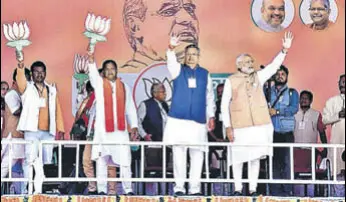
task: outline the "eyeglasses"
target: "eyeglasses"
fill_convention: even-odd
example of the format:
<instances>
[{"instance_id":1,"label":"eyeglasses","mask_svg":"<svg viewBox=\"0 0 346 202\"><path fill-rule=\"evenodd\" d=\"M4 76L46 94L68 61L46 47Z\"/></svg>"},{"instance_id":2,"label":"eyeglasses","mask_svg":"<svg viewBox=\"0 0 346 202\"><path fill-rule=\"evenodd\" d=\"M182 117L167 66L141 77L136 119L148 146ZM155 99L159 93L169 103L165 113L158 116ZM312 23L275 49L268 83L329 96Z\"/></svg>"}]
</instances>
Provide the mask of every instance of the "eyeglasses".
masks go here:
<instances>
[{"instance_id":1,"label":"eyeglasses","mask_svg":"<svg viewBox=\"0 0 346 202\"><path fill-rule=\"evenodd\" d=\"M320 12L328 10L325 8L318 7L320 8L309 8L309 11L319 11Z\"/></svg>"}]
</instances>

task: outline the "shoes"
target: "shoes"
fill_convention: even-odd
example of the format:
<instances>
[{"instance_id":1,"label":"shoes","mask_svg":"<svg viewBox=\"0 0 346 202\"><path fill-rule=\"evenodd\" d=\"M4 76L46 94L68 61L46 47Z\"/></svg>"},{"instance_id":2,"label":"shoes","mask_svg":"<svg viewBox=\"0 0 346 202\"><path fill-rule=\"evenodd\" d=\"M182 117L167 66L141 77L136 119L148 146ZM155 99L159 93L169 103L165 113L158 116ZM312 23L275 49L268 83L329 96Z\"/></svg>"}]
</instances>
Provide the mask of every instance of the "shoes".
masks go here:
<instances>
[{"instance_id":1,"label":"shoes","mask_svg":"<svg viewBox=\"0 0 346 202\"><path fill-rule=\"evenodd\" d=\"M179 192L175 192L174 195L175 196L182 196L186 195L182 192L178 191Z\"/></svg>"},{"instance_id":2,"label":"shoes","mask_svg":"<svg viewBox=\"0 0 346 202\"><path fill-rule=\"evenodd\" d=\"M234 196L243 196L243 194L241 192L237 191L236 191L231 195Z\"/></svg>"},{"instance_id":3,"label":"shoes","mask_svg":"<svg viewBox=\"0 0 346 202\"><path fill-rule=\"evenodd\" d=\"M88 191L88 195L95 195L93 196L98 195L98 192L96 191Z\"/></svg>"},{"instance_id":4,"label":"shoes","mask_svg":"<svg viewBox=\"0 0 346 202\"><path fill-rule=\"evenodd\" d=\"M132 192L130 192L125 195L127 196L132 196L136 195Z\"/></svg>"},{"instance_id":5,"label":"shoes","mask_svg":"<svg viewBox=\"0 0 346 202\"><path fill-rule=\"evenodd\" d=\"M104 192L100 192L99 194L98 192L98 195L103 196L108 195Z\"/></svg>"},{"instance_id":6,"label":"shoes","mask_svg":"<svg viewBox=\"0 0 346 202\"><path fill-rule=\"evenodd\" d=\"M204 196L200 193L193 193L195 194L190 194L190 196Z\"/></svg>"},{"instance_id":7,"label":"shoes","mask_svg":"<svg viewBox=\"0 0 346 202\"><path fill-rule=\"evenodd\" d=\"M258 197L260 195L256 192L251 192L250 195L252 197Z\"/></svg>"}]
</instances>

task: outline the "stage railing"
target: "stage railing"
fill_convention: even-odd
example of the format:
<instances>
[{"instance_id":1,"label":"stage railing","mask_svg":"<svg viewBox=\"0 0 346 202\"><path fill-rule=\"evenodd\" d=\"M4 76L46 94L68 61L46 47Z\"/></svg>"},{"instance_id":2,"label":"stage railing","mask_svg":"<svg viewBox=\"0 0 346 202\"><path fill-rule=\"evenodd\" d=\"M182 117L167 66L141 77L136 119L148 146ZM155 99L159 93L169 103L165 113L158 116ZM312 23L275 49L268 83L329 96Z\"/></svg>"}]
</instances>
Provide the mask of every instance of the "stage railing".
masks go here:
<instances>
[{"instance_id":1,"label":"stage railing","mask_svg":"<svg viewBox=\"0 0 346 202\"><path fill-rule=\"evenodd\" d=\"M8 149L9 162L12 162L12 148L13 144L36 144L39 148L39 158L42 158L42 151L43 145L54 145L58 147L58 177L52 178L45 178L43 175L43 182L77 182L102 181L106 181L110 182L114 181L119 182L173 182L176 180L183 180L189 183L190 179L175 179L166 177L167 170L166 155L167 147L176 146L197 146L208 151L208 147L247 147L251 150L251 147L267 147L271 148L284 147L290 149L290 165L291 179L273 179L273 158L269 158L269 179L259 179L257 183L274 184L304 184L345 185L345 181L338 181L337 176L337 158L342 158L337 156L337 149L345 149L345 145L339 144L309 144L287 143L276 143L265 145L246 145L231 143L215 143L180 145L182 144L172 144L160 142L107 142L77 141L42 141L38 142L26 141L20 141L2 140L1 145ZM127 178L109 178L105 179L97 178L79 178L80 169L80 145L92 145L97 146L108 145L121 145L138 146L141 148L140 153L141 158L139 171L140 171L139 177ZM162 178L146 178L144 174L145 170L145 150L144 148L149 146L159 148L163 148L163 155ZM294 166L294 148L298 148L311 149L312 160L311 165L311 179L305 180L295 179ZM324 180L316 179L316 148L333 148L333 160L332 171L330 180ZM62 177L62 161L64 157L62 156L62 146L76 146L76 172L75 177ZM210 178L209 163L208 152L205 152L205 177L201 179L201 183L233 183L234 179L230 179L231 174L229 169L230 163L228 158L226 158L227 172L225 179L214 178ZM18 178L12 178L12 168L10 165L8 178L1 178L1 182L18 182L29 181L29 193L32 193L34 180L32 177L33 173L32 168L30 174L30 179ZM243 179L242 183L248 183L249 179ZM230 155L235 155L232 151Z\"/></svg>"}]
</instances>

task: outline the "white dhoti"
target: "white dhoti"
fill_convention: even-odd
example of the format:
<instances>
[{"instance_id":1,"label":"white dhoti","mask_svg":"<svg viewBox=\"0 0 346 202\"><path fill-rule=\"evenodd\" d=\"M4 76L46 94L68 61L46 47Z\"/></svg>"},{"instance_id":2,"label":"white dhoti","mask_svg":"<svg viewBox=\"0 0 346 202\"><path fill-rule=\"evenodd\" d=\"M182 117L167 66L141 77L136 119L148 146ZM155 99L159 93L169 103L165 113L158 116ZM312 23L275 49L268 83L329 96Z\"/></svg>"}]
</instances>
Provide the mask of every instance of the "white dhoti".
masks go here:
<instances>
[{"instance_id":1,"label":"white dhoti","mask_svg":"<svg viewBox=\"0 0 346 202\"><path fill-rule=\"evenodd\" d=\"M107 183L105 179L107 179L107 167L111 165L120 166L120 173L121 177L130 179L132 177L131 170L131 150L129 145L123 145L130 142L128 130L122 131L116 130L111 133L106 133L106 127L105 110L112 110L110 109L105 109L104 91L104 79L100 76L95 63L89 65L89 75L90 81L95 90L96 102L96 113L95 130L94 143L101 143L116 142L121 145L93 145L92 150L92 160L97 161L98 193L102 192L107 193ZM132 128L138 128L138 122L136 110L132 96L131 89L124 83L123 83L125 90L125 112L124 117L126 117L126 129L128 125ZM112 89L111 94L112 92L114 128L118 128L117 118L118 113L117 108L117 86L116 82L111 82L105 80L105 82L110 82ZM132 192L131 182L123 182L123 188L126 193Z\"/></svg>"},{"instance_id":2,"label":"white dhoti","mask_svg":"<svg viewBox=\"0 0 346 202\"><path fill-rule=\"evenodd\" d=\"M187 171L186 173L187 165L187 150L189 147L190 161L190 169L189 176L190 180L189 187L190 187L189 192L191 194L201 193L200 181L203 165L204 156L204 152L208 151L208 146L183 146L186 145L198 143L208 143L207 134L207 128L206 124L201 124L193 121L187 120L182 120L170 117L168 117L163 140L165 143L174 144L182 144L182 146L173 146L173 153L174 173L175 183L174 192L181 192L185 193L184 183L187 176Z\"/></svg>"},{"instance_id":3,"label":"white dhoti","mask_svg":"<svg viewBox=\"0 0 346 202\"><path fill-rule=\"evenodd\" d=\"M252 146L238 146L234 145L228 149L228 156L229 166L233 165L233 175L235 182L235 191L242 192L243 187L241 182L243 170L243 164L249 161L248 168L248 177L250 181L250 186L249 188L251 192L255 192L257 188L257 183L259 175L260 167L260 159L264 158L267 156L273 156L273 147L269 146ZM267 145L273 143L273 135L274 129L271 123L267 125L259 126L237 129L234 130L234 144L247 145Z\"/></svg>"},{"instance_id":4,"label":"white dhoti","mask_svg":"<svg viewBox=\"0 0 346 202\"><path fill-rule=\"evenodd\" d=\"M267 125L250 127L239 129L234 129L234 144L249 145L260 145L258 146L237 146L229 147L228 151L228 155L229 165L243 163L258 159L264 158L264 157L273 155L273 147L263 146L264 145L273 144L273 137L274 129L271 123Z\"/></svg>"},{"instance_id":5,"label":"white dhoti","mask_svg":"<svg viewBox=\"0 0 346 202\"><path fill-rule=\"evenodd\" d=\"M106 180L108 175L107 170L108 166L115 166L120 167L120 178L132 178L131 165L131 150L129 145L125 145L120 143L129 143L129 135L127 131L118 131L111 133L107 133L101 137L103 142L117 142L121 145L102 145L104 146L96 145L92 146L92 159L97 162L97 173L96 173L98 180L98 192L100 193L102 192L107 193L107 182ZM122 183L125 193L132 192L132 187L130 182L123 181Z\"/></svg>"},{"instance_id":6,"label":"white dhoti","mask_svg":"<svg viewBox=\"0 0 346 202\"><path fill-rule=\"evenodd\" d=\"M341 119L338 123L333 125L332 128L332 132L330 142L332 144L345 144L345 119ZM342 153L346 150L343 148L338 148L336 152L336 164L337 174L341 173L341 170L345 169L345 163L342 159ZM334 160L334 148L329 148L328 151L328 157L331 161L332 169L336 168L335 167Z\"/></svg>"},{"instance_id":7,"label":"white dhoti","mask_svg":"<svg viewBox=\"0 0 346 202\"><path fill-rule=\"evenodd\" d=\"M17 163L17 161L21 160L25 158L25 145L23 144L12 144L12 149L11 160L10 157L9 153L10 151L10 146L9 144L5 144L2 146L1 155L1 178L5 178L8 175L10 166L12 167L13 166ZM10 140L17 141L24 140L21 138L12 138L10 133L6 140Z\"/></svg>"}]
</instances>

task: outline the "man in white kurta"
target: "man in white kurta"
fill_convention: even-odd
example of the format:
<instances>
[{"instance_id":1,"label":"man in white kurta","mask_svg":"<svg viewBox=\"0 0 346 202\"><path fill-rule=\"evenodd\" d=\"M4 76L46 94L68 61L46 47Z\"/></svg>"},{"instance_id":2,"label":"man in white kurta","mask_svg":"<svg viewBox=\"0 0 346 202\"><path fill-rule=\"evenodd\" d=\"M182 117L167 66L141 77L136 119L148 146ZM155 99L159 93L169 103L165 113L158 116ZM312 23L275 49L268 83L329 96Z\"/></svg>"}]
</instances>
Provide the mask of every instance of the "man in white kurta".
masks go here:
<instances>
[{"instance_id":1,"label":"man in white kurta","mask_svg":"<svg viewBox=\"0 0 346 202\"><path fill-rule=\"evenodd\" d=\"M174 191L177 196L185 194L184 182L187 176L187 158L187 149L189 149L190 157L190 186L189 193L192 195L199 195L201 191L200 186L200 179L203 166L204 152L207 151L207 147L183 146L196 143L208 143L207 133L209 129L214 129L214 115L215 111L214 96L212 85L212 81L208 72L203 68L198 65L199 57L199 48L195 46L186 47L185 58L185 65L178 63L174 49L179 43L179 37L171 37L170 50L167 51L167 66L173 80L173 95L171 108L168 117L163 140L165 143L176 144L181 144L178 146L173 146L173 152L174 172L175 184ZM185 93L184 95L179 93Z\"/></svg>"},{"instance_id":2,"label":"man in white kurta","mask_svg":"<svg viewBox=\"0 0 346 202\"><path fill-rule=\"evenodd\" d=\"M233 165L233 172L235 183L235 189L234 196L242 195L242 185L241 181L243 168L243 163L249 162L250 195L257 195L257 181L259 176L260 164L260 159L268 155L273 156L273 148L264 146L273 142L273 135L274 129L269 114L268 108L263 90L263 86L267 80L275 74L282 64L291 45L293 37L290 33L286 33L284 38L283 49L276 57L271 64L267 65L265 69L255 73L253 66L254 60L249 54L243 54L238 57L236 63L238 72L233 75L226 81L221 104L222 117L228 139L236 145L231 147L228 155L229 165ZM263 145L261 147L239 146L235 144Z\"/></svg>"},{"instance_id":3,"label":"man in white kurta","mask_svg":"<svg viewBox=\"0 0 346 202\"><path fill-rule=\"evenodd\" d=\"M22 101L19 92L16 80L17 70L16 68L13 74L13 82L11 88L5 96L5 112L4 116L5 120L4 130L2 133L2 139L10 140L15 141L24 141L24 134L17 131L17 127L19 119L22 109ZM25 144L13 144L12 147L11 160L10 157L10 145L4 144L1 148L1 178L5 178L9 173L10 167L14 166L17 162L21 162L25 157ZM25 73L27 80L30 80L30 70L25 69ZM21 193L23 193L26 191L22 182Z\"/></svg>"},{"instance_id":4,"label":"man in white kurta","mask_svg":"<svg viewBox=\"0 0 346 202\"><path fill-rule=\"evenodd\" d=\"M340 76L339 84L340 94L333 97L328 100L323 111L323 123L326 125L331 125L331 133L330 144L345 144L345 75ZM337 165L337 173L340 173L341 169L345 169L345 162L343 162L341 156L344 148L340 149L337 149L336 159ZM334 149L330 148L328 152L328 157L333 163L334 161ZM334 162L331 166L334 168Z\"/></svg>"},{"instance_id":5,"label":"man in white kurta","mask_svg":"<svg viewBox=\"0 0 346 202\"><path fill-rule=\"evenodd\" d=\"M61 139L64 135L64 124L56 86L49 84L45 81L46 77L46 66L43 62L39 61L34 62L31 67L32 78L33 82L29 82L25 77L24 70L24 63L20 60L17 70L17 82L19 91L22 95L21 95L23 107L17 129L24 132L24 140L33 142L30 144L26 144L25 149L25 159L23 164L24 176L25 178L29 178L34 175L30 174L33 166L35 170L35 179L34 183L35 189L35 193L42 193L42 187L44 176L43 164L52 164L53 150L54 145L44 144L42 150L42 156L39 156L39 151L40 141L52 141L56 139ZM28 185L26 181L24 185Z\"/></svg>"},{"instance_id":6,"label":"man in white kurta","mask_svg":"<svg viewBox=\"0 0 346 202\"><path fill-rule=\"evenodd\" d=\"M138 125L136 109L132 97L130 88L124 83L117 81L116 74L117 76L117 64L113 61L105 61L103 64L103 69L105 78L101 77L93 60L93 55L89 61L89 75L90 81L95 90L96 102L96 116L94 142L97 143L106 143L115 142L120 144L118 145L94 145L92 149L92 159L97 161L97 172L96 172L98 180L98 192L102 194L107 192L107 181L105 180L107 177L107 166L115 165L120 167L120 178L132 178L131 167L131 154L130 145L123 145L130 142L130 138L127 129L128 124L132 129L132 139L137 139L137 125ZM105 115L108 106L105 106L105 99L104 82L109 82L112 90L112 95L113 108L107 110L113 110L114 120L114 132L106 132L107 122ZM117 106L117 91L120 87L116 85L123 85L124 87L125 105L124 114L119 114ZM122 182L123 188L126 194L131 195L133 194L131 182ZM121 115L126 117L124 130L119 130L119 126L120 124L115 117Z\"/></svg>"}]
</instances>

